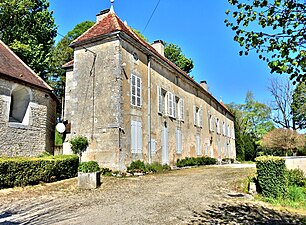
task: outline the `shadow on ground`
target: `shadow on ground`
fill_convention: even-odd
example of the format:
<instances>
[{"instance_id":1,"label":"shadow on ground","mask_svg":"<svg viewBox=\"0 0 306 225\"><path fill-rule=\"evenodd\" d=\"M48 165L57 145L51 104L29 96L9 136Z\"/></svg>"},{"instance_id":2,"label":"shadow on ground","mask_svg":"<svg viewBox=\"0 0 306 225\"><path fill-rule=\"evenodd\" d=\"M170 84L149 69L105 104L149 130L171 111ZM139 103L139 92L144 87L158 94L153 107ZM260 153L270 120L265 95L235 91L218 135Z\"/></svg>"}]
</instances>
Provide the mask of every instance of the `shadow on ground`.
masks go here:
<instances>
[{"instance_id":1,"label":"shadow on ground","mask_svg":"<svg viewBox=\"0 0 306 225\"><path fill-rule=\"evenodd\" d=\"M249 203L244 203L240 205L235 205L223 204L219 206L212 206L207 210L203 212L199 212L193 211L193 217L187 223L191 225L196 224L254 224L283 225L306 224L306 217L294 214L284 211L279 211L268 208L261 206L253 205Z\"/></svg>"}]
</instances>

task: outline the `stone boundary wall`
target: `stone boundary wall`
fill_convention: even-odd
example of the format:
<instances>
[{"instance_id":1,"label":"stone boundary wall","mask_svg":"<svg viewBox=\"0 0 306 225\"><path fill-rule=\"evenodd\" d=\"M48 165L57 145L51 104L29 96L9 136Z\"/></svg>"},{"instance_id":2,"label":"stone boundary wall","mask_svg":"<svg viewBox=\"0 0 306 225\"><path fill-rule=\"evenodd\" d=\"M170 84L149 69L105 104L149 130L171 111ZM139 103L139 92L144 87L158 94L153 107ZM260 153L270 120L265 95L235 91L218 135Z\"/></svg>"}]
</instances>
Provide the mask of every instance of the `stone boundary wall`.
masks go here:
<instances>
[{"instance_id":1,"label":"stone boundary wall","mask_svg":"<svg viewBox=\"0 0 306 225\"><path fill-rule=\"evenodd\" d=\"M286 167L289 169L300 169L304 171L306 174L306 156L295 156L291 157L281 157L284 158L286 161Z\"/></svg>"}]
</instances>

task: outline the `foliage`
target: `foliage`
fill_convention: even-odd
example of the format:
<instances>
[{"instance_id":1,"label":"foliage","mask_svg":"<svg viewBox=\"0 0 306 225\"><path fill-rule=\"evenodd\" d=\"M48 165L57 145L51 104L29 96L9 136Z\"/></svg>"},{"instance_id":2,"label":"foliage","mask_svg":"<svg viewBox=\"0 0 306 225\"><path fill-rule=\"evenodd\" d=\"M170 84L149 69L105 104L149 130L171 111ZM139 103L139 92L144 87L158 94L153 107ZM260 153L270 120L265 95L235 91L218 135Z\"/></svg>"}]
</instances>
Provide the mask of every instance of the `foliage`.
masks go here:
<instances>
[{"instance_id":1,"label":"foliage","mask_svg":"<svg viewBox=\"0 0 306 225\"><path fill-rule=\"evenodd\" d=\"M48 152L47 153L46 151L42 153L37 156L39 158L50 157L54 156Z\"/></svg>"},{"instance_id":2,"label":"foliage","mask_svg":"<svg viewBox=\"0 0 306 225\"><path fill-rule=\"evenodd\" d=\"M54 142L55 146L62 146L63 142L63 139L62 134L60 134L55 128L55 144Z\"/></svg>"},{"instance_id":3,"label":"foliage","mask_svg":"<svg viewBox=\"0 0 306 225\"><path fill-rule=\"evenodd\" d=\"M189 74L192 70L194 66L193 62L191 58L186 58L181 49L178 45L170 43L165 43L165 50L164 48L165 57L175 64L184 71Z\"/></svg>"},{"instance_id":4,"label":"foliage","mask_svg":"<svg viewBox=\"0 0 306 225\"><path fill-rule=\"evenodd\" d=\"M133 173L137 172L141 172L145 173L150 172L156 173L166 171L171 170L170 166L168 165L163 165L159 163L155 162L151 164L146 164L142 161L140 160L136 160L138 161L133 161L127 169L127 171Z\"/></svg>"},{"instance_id":5,"label":"foliage","mask_svg":"<svg viewBox=\"0 0 306 225\"><path fill-rule=\"evenodd\" d=\"M218 162L217 161L215 158L205 157L200 157L196 158L192 157L187 157L183 159L178 159L176 165L178 167L192 166L209 165L214 165Z\"/></svg>"},{"instance_id":6,"label":"foliage","mask_svg":"<svg viewBox=\"0 0 306 225\"><path fill-rule=\"evenodd\" d=\"M70 141L71 145L71 149L74 154L79 154L77 155L81 156L82 152L86 151L86 149L88 145L88 139L86 137L82 136L77 136L73 138Z\"/></svg>"},{"instance_id":7,"label":"foliage","mask_svg":"<svg viewBox=\"0 0 306 225\"><path fill-rule=\"evenodd\" d=\"M296 87L293 92L293 100L291 106L293 117L294 121L298 128L303 129L305 129L306 127L306 82L300 82Z\"/></svg>"},{"instance_id":8,"label":"foliage","mask_svg":"<svg viewBox=\"0 0 306 225\"><path fill-rule=\"evenodd\" d=\"M149 42L149 39L143 35L140 31L132 28L133 31L142 39L147 42Z\"/></svg>"},{"instance_id":9,"label":"foliage","mask_svg":"<svg viewBox=\"0 0 306 225\"><path fill-rule=\"evenodd\" d=\"M111 169L107 168L101 168L100 170L102 175L107 176L111 176L113 171Z\"/></svg>"},{"instance_id":10,"label":"foliage","mask_svg":"<svg viewBox=\"0 0 306 225\"><path fill-rule=\"evenodd\" d=\"M78 172L88 173L95 172L99 172L100 170L100 168L97 162L95 161L89 161L87 162L81 162L78 167Z\"/></svg>"},{"instance_id":11,"label":"foliage","mask_svg":"<svg viewBox=\"0 0 306 225\"><path fill-rule=\"evenodd\" d=\"M306 61L304 24L305 24L306 6L303 0L256 0L252 1L242 0L228 0L228 2L236 8L231 14L229 9L225 13L232 16L234 21L225 20L226 26L229 26L235 33L234 40L240 44L244 51L240 51L240 55L247 54L253 50L259 54L259 58L265 61L271 69L271 73L275 72L280 74L285 73L290 74L292 79L294 78L298 81L306 79L305 72L305 61Z\"/></svg>"},{"instance_id":12,"label":"foliage","mask_svg":"<svg viewBox=\"0 0 306 225\"><path fill-rule=\"evenodd\" d=\"M286 168L285 164L285 160L279 157L267 156L262 156L256 158L257 177L260 191L264 197L271 198L278 198L286 195L288 185Z\"/></svg>"},{"instance_id":13,"label":"foliage","mask_svg":"<svg viewBox=\"0 0 306 225\"><path fill-rule=\"evenodd\" d=\"M288 185L291 186L293 186L306 187L306 177L304 171L300 169L295 169L291 170L287 170L288 181Z\"/></svg>"},{"instance_id":14,"label":"foliage","mask_svg":"<svg viewBox=\"0 0 306 225\"><path fill-rule=\"evenodd\" d=\"M50 53L53 45L57 30L52 13L48 10L49 6L48 0L38 0L34 1L30 0L15 1L9 0L2 0L0 3L0 39L5 43L28 65L39 75L45 80L47 77L47 70L49 66L51 57Z\"/></svg>"},{"instance_id":15,"label":"foliage","mask_svg":"<svg viewBox=\"0 0 306 225\"><path fill-rule=\"evenodd\" d=\"M244 146L245 152L245 156L244 160L249 161L253 161L256 157L257 150L257 146L253 138L249 135L243 135Z\"/></svg>"},{"instance_id":16,"label":"foliage","mask_svg":"<svg viewBox=\"0 0 306 225\"><path fill-rule=\"evenodd\" d=\"M224 158L223 157L222 162L227 162L234 163L234 159L232 158Z\"/></svg>"},{"instance_id":17,"label":"foliage","mask_svg":"<svg viewBox=\"0 0 306 225\"><path fill-rule=\"evenodd\" d=\"M59 99L61 101L64 96L65 80L65 71L62 66L73 59L73 49L69 46L72 41L77 38L90 28L95 23L91 21L85 21L80 23L75 26L73 30L69 31L52 49L51 55L51 59L49 75L49 81L48 81L55 91L55 93ZM60 107L58 107L59 112L61 111Z\"/></svg>"},{"instance_id":18,"label":"foliage","mask_svg":"<svg viewBox=\"0 0 306 225\"><path fill-rule=\"evenodd\" d=\"M77 176L78 163L79 163L78 157L74 155L60 155L58 156L52 156L41 158L24 158L20 157L8 158L0 158L0 188L7 188L17 186L35 185L41 182L52 182Z\"/></svg>"},{"instance_id":19,"label":"foliage","mask_svg":"<svg viewBox=\"0 0 306 225\"><path fill-rule=\"evenodd\" d=\"M295 151L296 153L297 149L302 149L305 145L305 136L301 134L298 134L297 131L289 129L279 128L271 131L264 135L261 143L264 148L276 150L281 150L285 152L286 154L290 151Z\"/></svg>"}]
</instances>

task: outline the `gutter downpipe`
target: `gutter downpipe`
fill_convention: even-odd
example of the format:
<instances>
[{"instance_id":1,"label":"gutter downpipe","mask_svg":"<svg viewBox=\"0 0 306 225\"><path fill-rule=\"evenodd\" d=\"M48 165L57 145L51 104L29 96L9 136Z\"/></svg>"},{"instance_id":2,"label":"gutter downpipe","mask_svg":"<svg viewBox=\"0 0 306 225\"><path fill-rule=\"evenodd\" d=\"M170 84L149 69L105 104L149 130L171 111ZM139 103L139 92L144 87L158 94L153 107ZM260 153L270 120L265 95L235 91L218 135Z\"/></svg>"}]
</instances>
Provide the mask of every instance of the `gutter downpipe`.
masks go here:
<instances>
[{"instance_id":1,"label":"gutter downpipe","mask_svg":"<svg viewBox=\"0 0 306 225\"><path fill-rule=\"evenodd\" d=\"M151 152L151 56L149 55L147 56L148 64L147 62L148 73L147 77L148 81L148 122L147 120L148 124L148 160L150 165L152 163Z\"/></svg>"}]
</instances>

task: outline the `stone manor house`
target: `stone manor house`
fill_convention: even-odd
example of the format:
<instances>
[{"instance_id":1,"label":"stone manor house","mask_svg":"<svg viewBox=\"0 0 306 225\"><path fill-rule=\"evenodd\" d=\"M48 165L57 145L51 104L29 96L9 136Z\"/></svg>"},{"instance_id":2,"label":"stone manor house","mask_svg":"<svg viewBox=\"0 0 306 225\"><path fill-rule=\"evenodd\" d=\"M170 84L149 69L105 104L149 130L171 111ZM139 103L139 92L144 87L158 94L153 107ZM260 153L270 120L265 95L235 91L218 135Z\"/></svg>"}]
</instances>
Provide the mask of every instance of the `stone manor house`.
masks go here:
<instances>
[{"instance_id":1,"label":"stone manor house","mask_svg":"<svg viewBox=\"0 0 306 225\"><path fill-rule=\"evenodd\" d=\"M0 40L0 156L34 156L46 151L53 153L54 139L54 131L56 119L56 106L58 102L50 87L39 77L16 55Z\"/></svg>"},{"instance_id":2,"label":"stone manor house","mask_svg":"<svg viewBox=\"0 0 306 225\"><path fill-rule=\"evenodd\" d=\"M150 45L138 36L126 23L121 21L112 9L102 11L97 17L96 24L70 44L74 49L74 60L64 65L66 71L65 115L64 119L71 123L71 133L67 135L67 140L76 135L85 135L89 140L90 144L83 156L83 160L95 160L105 167L122 170L134 160L140 159L146 162L156 162L174 165L177 159L187 157L208 156L218 158L236 158L233 116L228 110L223 103L218 101L208 92L206 82L198 83L164 56L164 46L162 41L157 41Z\"/></svg>"}]
</instances>

